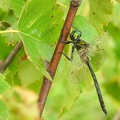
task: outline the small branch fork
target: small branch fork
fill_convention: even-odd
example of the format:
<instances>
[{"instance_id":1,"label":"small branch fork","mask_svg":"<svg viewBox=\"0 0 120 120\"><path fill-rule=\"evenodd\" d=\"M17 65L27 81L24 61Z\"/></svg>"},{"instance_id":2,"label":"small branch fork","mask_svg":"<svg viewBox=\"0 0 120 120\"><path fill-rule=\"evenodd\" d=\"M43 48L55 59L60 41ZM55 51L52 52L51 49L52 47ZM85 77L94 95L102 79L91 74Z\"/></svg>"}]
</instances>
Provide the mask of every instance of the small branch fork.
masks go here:
<instances>
[{"instance_id":1,"label":"small branch fork","mask_svg":"<svg viewBox=\"0 0 120 120\"><path fill-rule=\"evenodd\" d=\"M63 52L63 50L65 45L66 44L60 41L62 40L66 40L70 30L75 16L79 6L80 6L82 0L71 0L70 6L65 22L60 35L57 45L52 58L47 70L50 75L52 78L53 79L56 72L57 67L60 59ZM48 95L52 82L53 81L51 81L45 77L44 76L42 86L39 94L38 101L39 113L41 119L42 114L46 101Z\"/></svg>"},{"instance_id":2,"label":"small branch fork","mask_svg":"<svg viewBox=\"0 0 120 120\"><path fill-rule=\"evenodd\" d=\"M4 73L4 72L13 59L16 55L23 45L22 41L19 41L16 45L8 56L5 61L0 61L0 73Z\"/></svg>"}]
</instances>

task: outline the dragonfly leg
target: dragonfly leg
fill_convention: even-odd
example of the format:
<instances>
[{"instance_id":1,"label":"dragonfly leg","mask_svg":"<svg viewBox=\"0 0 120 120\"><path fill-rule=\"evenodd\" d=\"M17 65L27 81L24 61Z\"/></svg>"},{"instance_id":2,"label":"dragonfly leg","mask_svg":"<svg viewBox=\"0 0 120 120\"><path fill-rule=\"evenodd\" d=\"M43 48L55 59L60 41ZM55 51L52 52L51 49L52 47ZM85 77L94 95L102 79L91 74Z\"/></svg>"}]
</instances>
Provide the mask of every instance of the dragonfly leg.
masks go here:
<instances>
[{"instance_id":1,"label":"dragonfly leg","mask_svg":"<svg viewBox=\"0 0 120 120\"><path fill-rule=\"evenodd\" d=\"M60 37L60 42L63 43L68 44L73 43L74 45L75 42L71 40L67 41L66 40L62 40L61 36L62 38L62 34ZM70 37L70 34L69 35Z\"/></svg>"},{"instance_id":2,"label":"dragonfly leg","mask_svg":"<svg viewBox=\"0 0 120 120\"><path fill-rule=\"evenodd\" d=\"M70 43L74 43L74 41L70 41L60 40L61 43L70 44Z\"/></svg>"},{"instance_id":3,"label":"dragonfly leg","mask_svg":"<svg viewBox=\"0 0 120 120\"><path fill-rule=\"evenodd\" d=\"M74 48L74 44L72 47L71 56L69 58L64 52L63 55L70 61L74 60L73 59Z\"/></svg>"}]
</instances>

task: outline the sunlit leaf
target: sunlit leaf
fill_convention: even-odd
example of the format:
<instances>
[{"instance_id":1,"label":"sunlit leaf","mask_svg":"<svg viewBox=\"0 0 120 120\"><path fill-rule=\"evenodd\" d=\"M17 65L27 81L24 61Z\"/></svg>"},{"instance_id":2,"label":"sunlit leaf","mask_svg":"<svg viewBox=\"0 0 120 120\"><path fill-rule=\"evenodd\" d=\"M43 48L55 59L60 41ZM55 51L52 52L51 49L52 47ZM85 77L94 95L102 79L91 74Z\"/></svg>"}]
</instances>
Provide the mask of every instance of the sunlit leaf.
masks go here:
<instances>
[{"instance_id":1,"label":"sunlit leaf","mask_svg":"<svg viewBox=\"0 0 120 120\"><path fill-rule=\"evenodd\" d=\"M0 30L6 30L9 26L10 28L10 24L6 21L1 21L0 26Z\"/></svg>"},{"instance_id":2,"label":"sunlit leaf","mask_svg":"<svg viewBox=\"0 0 120 120\"><path fill-rule=\"evenodd\" d=\"M6 16L8 15L9 9L5 2L5 0L0 0L0 21L5 20Z\"/></svg>"},{"instance_id":3,"label":"sunlit leaf","mask_svg":"<svg viewBox=\"0 0 120 120\"><path fill-rule=\"evenodd\" d=\"M0 59L2 60L6 59L6 58L9 54L13 47L14 46L10 46L6 43L5 42L5 38L0 35Z\"/></svg>"},{"instance_id":4,"label":"sunlit leaf","mask_svg":"<svg viewBox=\"0 0 120 120\"><path fill-rule=\"evenodd\" d=\"M25 3L24 0L8 0L8 4L11 6L15 13L17 17L19 17L21 13L23 7Z\"/></svg>"},{"instance_id":5,"label":"sunlit leaf","mask_svg":"<svg viewBox=\"0 0 120 120\"><path fill-rule=\"evenodd\" d=\"M118 27L116 26L112 23L110 23L108 27L110 34L114 40L115 47L114 50L116 56L119 61L120 59L119 53L120 47L119 48L120 45L120 39L119 32L120 34L120 29L116 28ZM113 31L114 31L114 32L113 33Z\"/></svg>"},{"instance_id":6,"label":"sunlit leaf","mask_svg":"<svg viewBox=\"0 0 120 120\"><path fill-rule=\"evenodd\" d=\"M115 27L119 28L120 31L120 18L119 17L120 13L117 11L120 11L120 4L118 3L114 5L114 10L112 15L111 16L110 22L113 24L114 24Z\"/></svg>"},{"instance_id":7,"label":"sunlit leaf","mask_svg":"<svg viewBox=\"0 0 120 120\"><path fill-rule=\"evenodd\" d=\"M39 81L38 80L28 86L30 90L31 90L37 93L37 95L40 91L41 86L42 84L43 76L40 76ZM24 81L23 80L23 82L24 82Z\"/></svg>"},{"instance_id":8,"label":"sunlit leaf","mask_svg":"<svg viewBox=\"0 0 120 120\"><path fill-rule=\"evenodd\" d=\"M28 1L22 12L22 14L19 21L19 26L18 28L20 32L21 38L24 44L25 50L28 56L28 57L43 74L50 79L51 79L49 75L46 71L44 67L44 60L46 60L50 61L51 57L53 53L53 48L50 46L55 43L58 39L58 37L60 33L62 22L62 12L57 4L53 4L56 2L53 0L48 1L46 0L41 1L39 0L30 0L32 1ZM43 8L47 7L46 8L46 9Z\"/></svg>"},{"instance_id":9,"label":"sunlit leaf","mask_svg":"<svg viewBox=\"0 0 120 120\"><path fill-rule=\"evenodd\" d=\"M16 30L18 32L16 29L17 29L18 25L18 21L13 24L12 23L12 27L11 25L8 29L10 32L2 35L5 36L5 39L7 43L13 45L14 46L17 42L21 40L21 39L18 33L14 32L11 32L11 30Z\"/></svg>"},{"instance_id":10,"label":"sunlit leaf","mask_svg":"<svg viewBox=\"0 0 120 120\"><path fill-rule=\"evenodd\" d=\"M18 51L18 52L14 58L11 62L9 66L9 70L14 73L16 73L18 70L19 65L23 63L21 62L25 61L23 60L26 55L25 54L23 47ZM26 59L27 59L27 58L26 57Z\"/></svg>"},{"instance_id":11,"label":"sunlit leaf","mask_svg":"<svg viewBox=\"0 0 120 120\"><path fill-rule=\"evenodd\" d=\"M82 34L81 38L88 42L92 41L97 35L98 35L96 30L95 27L92 26L85 17L79 15L78 14L75 18L73 26L75 27L82 32Z\"/></svg>"},{"instance_id":12,"label":"sunlit leaf","mask_svg":"<svg viewBox=\"0 0 120 120\"><path fill-rule=\"evenodd\" d=\"M116 101L120 102L120 96L118 94L120 91L120 74L115 74L117 75L113 77L110 82L109 82L105 84L106 90ZM116 93L116 91L117 91L117 92Z\"/></svg>"},{"instance_id":13,"label":"sunlit leaf","mask_svg":"<svg viewBox=\"0 0 120 120\"><path fill-rule=\"evenodd\" d=\"M35 67L32 62L31 62L27 60L22 63L21 64L19 67L19 70L18 75L20 80L21 78L21 82L23 86L29 86L27 85L31 84L37 80L39 80L41 75L39 70L35 68Z\"/></svg>"},{"instance_id":14,"label":"sunlit leaf","mask_svg":"<svg viewBox=\"0 0 120 120\"><path fill-rule=\"evenodd\" d=\"M108 24L110 17L111 13L112 15L113 9L113 5L111 1L112 0L103 0L105 1L99 0L89 0L90 11L89 15L90 19L90 21L95 27L98 31L99 33L103 30L103 26L106 26Z\"/></svg>"},{"instance_id":15,"label":"sunlit leaf","mask_svg":"<svg viewBox=\"0 0 120 120\"><path fill-rule=\"evenodd\" d=\"M80 120L80 119L84 120L88 120L88 117L91 120L96 120L94 119L101 120L112 119L111 116L112 115L105 116L101 109L100 108L99 104L95 91L93 87L93 85L91 85L83 92L85 93L81 94L79 98L75 103L71 110L70 110L59 119L62 120ZM104 98L107 105L107 111L108 109L109 113L112 113L114 111L115 113L115 110L113 106L113 104L114 104L110 98L111 97L108 97L103 91ZM110 105L111 103L111 107Z\"/></svg>"},{"instance_id":16,"label":"sunlit leaf","mask_svg":"<svg viewBox=\"0 0 120 120\"><path fill-rule=\"evenodd\" d=\"M0 35L0 58L1 60L5 60L9 54L10 54L13 49L15 45L9 44L11 43L6 43L5 41L5 37L1 37ZM24 57L25 53L23 49L23 48L20 50L19 51L12 61L11 62L9 66L10 70L11 71L15 73L16 72L19 65L22 61L22 57Z\"/></svg>"},{"instance_id":17,"label":"sunlit leaf","mask_svg":"<svg viewBox=\"0 0 120 120\"><path fill-rule=\"evenodd\" d=\"M4 103L0 100L0 120L8 120L10 117L9 111L8 110Z\"/></svg>"},{"instance_id":18,"label":"sunlit leaf","mask_svg":"<svg viewBox=\"0 0 120 120\"><path fill-rule=\"evenodd\" d=\"M9 88L10 88L9 84L5 81L4 82L4 77L1 73L0 75L0 95L2 93Z\"/></svg>"},{"instance_id":19,"label":"sunlit leaf","mask_svg":"<svg viewBox=\"0 0 120 120\"><path fill-rule=\"evenodd\" d=\"M66 68L64 70L64 74L62 74L63 80L67 81L66 82L65 92L63 93L65 93L64 102L61 110L59 114L59 118L60 117L66 112L69 111L79 96L81 91L80 90L78 84L73 83L73 79L75 78L71 75L71 71L69 66L68 68L69 65L66 64ZM67 75L67 79L66 77Z\"/></svg>"},{"instance_id":20,"label":"sunlit leaf","mask_svg":"<svg viewBox=\"0 0 120 120\"><path fill-rule=\"evenodd\" d=\"M7 71L5 73L5 81L11 86L15 85L14 84L14 78L15 74L13 72ZM16 82L16 77L15 80Z\"/></svg>"}]
</instances>

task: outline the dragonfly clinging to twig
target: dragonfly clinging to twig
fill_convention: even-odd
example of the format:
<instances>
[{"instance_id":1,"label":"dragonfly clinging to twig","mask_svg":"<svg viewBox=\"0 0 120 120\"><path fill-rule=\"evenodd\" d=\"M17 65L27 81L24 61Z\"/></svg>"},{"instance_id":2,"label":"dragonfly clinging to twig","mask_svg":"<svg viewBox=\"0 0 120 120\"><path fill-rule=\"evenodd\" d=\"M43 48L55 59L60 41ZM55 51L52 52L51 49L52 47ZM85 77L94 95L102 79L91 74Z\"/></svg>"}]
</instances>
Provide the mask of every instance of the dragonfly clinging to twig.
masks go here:
<instances>
[{"instance_id":1,"label":"dragonfly clinging to twig","mask_svg":"<svg viewBox=\"0 0 120 120\"><path fill-rule=\"evenodd\" d=\"M100 104L101 107L104 113L107 114L107 109L106 111L105 105L101 92L96 76L93 70L93 66L95 66L95 68L99 68L102 63L103 65L103 63L105 59L105 52L104 50L106 46L109 39L108 38L108 33L106 31L101 34L100 36L90 43L88 43L85 41L81 39L82 32L75 28L75 30L71 32L70 37L71 40L69 41L65 41L61 40L62 43L68 44L72 43L73 44L71 53L71 57L70 58L65 54L63 53L66 58L70 61L72 61L74 58L74 52L76 48L78 54L77 55L75 58L76 62L78 62L77 68L71 73L71 74L75 75L78 80L80 79L84 80L83 79L87 78L86 75L90 73L93 79L96 90Z\"/></svg>"}]
</instances>

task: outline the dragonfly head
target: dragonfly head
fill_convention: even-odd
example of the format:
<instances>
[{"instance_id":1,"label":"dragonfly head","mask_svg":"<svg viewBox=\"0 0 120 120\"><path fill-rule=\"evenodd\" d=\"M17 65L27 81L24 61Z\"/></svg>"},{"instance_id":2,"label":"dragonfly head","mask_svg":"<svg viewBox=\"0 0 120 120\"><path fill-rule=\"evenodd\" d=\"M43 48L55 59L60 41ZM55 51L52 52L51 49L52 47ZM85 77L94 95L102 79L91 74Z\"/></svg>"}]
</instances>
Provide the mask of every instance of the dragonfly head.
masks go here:
<instances>
[{"instance_id":1,"label":"dragonfly head","mask_svg":"<svg viewBox=\"0 0 120 120\"><path fill-rule=\"evenodd\" d=\"M70 38L72 41L76 41L76 40L80 39L80 38L82 34L82 32L77 29L75 29L75 30L71 32L70 37Z\"/></svg>"}]
</instances>

